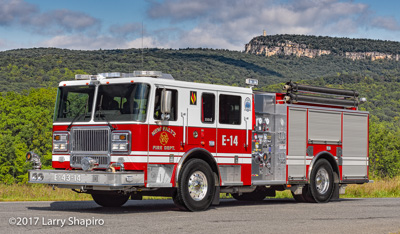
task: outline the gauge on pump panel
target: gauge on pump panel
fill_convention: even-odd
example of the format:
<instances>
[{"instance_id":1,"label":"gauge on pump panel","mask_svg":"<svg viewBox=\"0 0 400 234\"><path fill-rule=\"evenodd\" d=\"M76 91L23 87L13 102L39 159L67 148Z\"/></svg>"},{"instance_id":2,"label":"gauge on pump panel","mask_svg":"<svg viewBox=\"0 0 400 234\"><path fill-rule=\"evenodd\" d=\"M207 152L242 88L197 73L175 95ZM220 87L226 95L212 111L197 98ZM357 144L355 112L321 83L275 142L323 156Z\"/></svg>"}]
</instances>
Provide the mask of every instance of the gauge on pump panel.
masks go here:
<instances>
[{"instance_id":1,"label":"gauge on pump panel","mask_svg":"<svg viewBox=\"0 0 400 234\"><path fill-rule=\"evenodd\" d=\"M269 125L270 121L269 118L266 118L264 119L266 124Z\"/></svg>"},{"instance_id":2,"label":"gauge on pump panel","mask_svg":"<svg viewBox=\"0 0 400 234\"><path fill-rule=\"evenodd\" d=\"M262 123L262 118L258 118L258 122L260 126Z\"/></svg>"}]
</instances>

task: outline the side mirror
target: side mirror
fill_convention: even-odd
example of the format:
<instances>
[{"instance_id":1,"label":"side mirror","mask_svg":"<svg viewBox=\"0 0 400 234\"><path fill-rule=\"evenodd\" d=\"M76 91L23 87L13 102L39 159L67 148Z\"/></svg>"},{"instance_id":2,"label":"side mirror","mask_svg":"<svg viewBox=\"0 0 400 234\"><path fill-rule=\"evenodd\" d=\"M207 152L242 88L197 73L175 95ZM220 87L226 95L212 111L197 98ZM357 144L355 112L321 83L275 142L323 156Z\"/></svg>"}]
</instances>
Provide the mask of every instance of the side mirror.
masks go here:
<instances>
[{"instance_id":1,"label":"side mirror","mask_svg":"<svg viewBox=\"0 0 400 234\"><path fill-rule=\"evenodd\" d=\"M168 120L170 117L172 102L172 91L169 91L165 89L164 88L161 94L161 109L162 117L161 115L162 120Z\"/></svg>"}]
</instances>

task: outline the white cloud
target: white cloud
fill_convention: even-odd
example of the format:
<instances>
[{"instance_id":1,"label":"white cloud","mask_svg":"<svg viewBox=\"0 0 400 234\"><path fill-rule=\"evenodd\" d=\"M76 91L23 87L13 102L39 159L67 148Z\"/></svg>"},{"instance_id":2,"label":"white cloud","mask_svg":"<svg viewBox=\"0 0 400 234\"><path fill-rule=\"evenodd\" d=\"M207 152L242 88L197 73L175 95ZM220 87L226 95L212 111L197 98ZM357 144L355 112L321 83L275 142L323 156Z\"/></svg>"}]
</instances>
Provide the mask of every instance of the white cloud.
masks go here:
<instances>
[{"instance_id":1,"label":"white cloud","mask_svg":"<svg viewBox=\"0 0 400 234\"><path fill-rule=\"evenodd\" d=\"M83 34L75 34L73 35L64 35L56 36L52 38L41 43L41 46L46 47L53 47L70 49L89 50L108 49L112 49L121 48L119 49L127 48L124 42L112 37L102 36L94 37L90 37Z\"/></svg>"},{"instance_id":2,"label":"white cloud","mask_svg":"<svg viewBox=\"0 0 400 234\"><path fill-rule=\"evenodd\" d=\"M159 41L152 37L146 36L148 37L139 38L129 41L125 43L126 48L171 48L171 46L167 44L161 44L160 41Z\"/></svg>"},{"instance_id":3,"label":"white cloud","mask_svg":"<svg viewBox=\"0 0 400 234\"><path fill-rule=\"evenodd\" d=\"M113 37L109 36L105 36L89 37L82 34L77 35L57 36L52 38L41 43L41 46L46 47L53 47L71 49L87 50L110 49L119 49L138 48L142 48L142 38L138 38L133 40L127 40ZM158 41L151 37L143 37L143 48L170 48L169 44L160 44Z\"/></svg>"},{"instance_id":4,"label":"white cloud","mask_svg":"<svg viewBox=\"0 0 400 234\"><path fill-rule=\"evenodd\" d=\"M376 17L376 18L372 20L371 25L378 28L382 28L391 31L398 31L400 30L400 26L398 22L396 21L394 17Z\"/></svg>"},{"instance_id":5,"label":"white cloud","mask_svg":"<svg viewBox=\"0 0 400 234\"><path fill-rule=\"evenodd\" d=\"M19 22L20 20L30 16L37 13L38 11L37 7L35 5L25 2L22 0L0 0L0 25L8 25Z\"/></svg>"},{"instance_id":6,"label":"white cloud","mask_svg":"<svg viewBox=\"0 0 400 234\"><path fill-rule=\"evenodd\" d=\"M261 34L263 29L266 29L268 34L299 34L345 36L353 36L368 27L399 31L399 23L392 17L376 16L368 5L351 1L329 0L301 0L281 1L259 0L234 0L208 1L200 5L196 2L181 0L167 0L160 3L154 3L148 11L151 18L158 20L163 19L171 22L184 21L200 18L197 24L193 29L179 32L179 39L172 42L173 48L188 47L200 47L223 48L235 50L243 50L245 44L253 37Z\"/></svg>"},{"instance_id":7,"label":"white cloud","mask_svg":"<svg viewBox=\"0 0 400 234\"><path fill-rule=\"evenodd\" d=\"M97 19L85 13L66 9L54 10L46 12L40 12L37 6L24 1L25 0L0 0L0 26L16 25L22 29L28 30L35 34L48 34L53 35L63 33L80 32L98 28L100 27L100 20Z\"/></svg>"},{"instance_id":8,"label":"white cloud","mask_svg":"<svg viewBox=\"0 0 400 234\"><path fill-rule=\"evenodd\" d=\"M72 11L70 10L64 9L62 10L56 10L39 14L34 17L30 18L29 20L25 20L24 24L25 23L35 28L42 28L41 32L43 31L49 32L55 29L60 29L66 32L79 31L83 31L98 25L100 24L100 21L89 15L81 12Z\"/></svg>"},{"instance_id":9,"label":"white cloud","mask_svg":"<svg viewBox=\"0 0 400 234\"><path fill-rule=\"evenodd\" d=\"M109 31L114 34L115 34L115 36L123 37L127 38L131 36L136 36L141 34L142 30L142 25L139 23L126 23L128 24L118 25L114 25L110 26Z\"/></svg>"},{"instance_id":10,"label":"white cloud","mask_svg":"<svg viewBox=\"0 0 400 234\"><path fill-rule=\"evenodd\" d=\"M147 13L150 17L155 18L169 18L174 21L183 20L191 20L194 18L209 14L210 8L215 5L216 5L216 1L212 0L194 1L189 1L181 0L177 1L171 0L167 0L163 2L157 2L155 1L151 2L151 6ZM173 17L170 17L172 13Z\"/></svg>"},{"instance_id":11,"label":"white cloud","mask_svg":"<svg viewBox=\"0 0 400 234\"><path fill-rule=\"evenodd\" d=\"M148 21L153 25L152 29L145 30L143 44L145 48L155 47L162 48L184 48L189 47L218 48L234 50L243 50L246 43L255 36L262 34L262 30L266 28L267 34L299 34L356 37L367 30L394 32L400 32L400 23L393 17L378 15L366 4L356 2L351 0L191 0L165 0L161 1L150 1L147 13ZM103 28L101 20L94 17L87 13L68 10L55 10L41 13L36 6L20 0L0 0L0 25L7 25L16 24L38 35L45 34L53 37L41 43L40 46L57 47L73 49L87 49L142 48L141 23L133 22L112 25L107 28Z\"/></svg>"},{"instance_id":12,"label":"white cloud","mask_svg":"<svg viewBox=\"0 0 400 234\"><path fill-rule=\"evenodd\" d=\"M0 39L0 50L2 48L6 48L7 46L7 44L5 40Z\"/></svg>"},{"instance_id":13,"label":"white cloud","mask_svg":"<svg viewBox=\"0 0 400 234\"><path fill-rule=\"evenodd\" d=\"M1 39L0 37L0 51L11 50L11 49L20 48L31 48L32 46L32 45L28 43L22 44L16 43L18 42L8 40L6 39Z\"/></svg>"}]
</instances>

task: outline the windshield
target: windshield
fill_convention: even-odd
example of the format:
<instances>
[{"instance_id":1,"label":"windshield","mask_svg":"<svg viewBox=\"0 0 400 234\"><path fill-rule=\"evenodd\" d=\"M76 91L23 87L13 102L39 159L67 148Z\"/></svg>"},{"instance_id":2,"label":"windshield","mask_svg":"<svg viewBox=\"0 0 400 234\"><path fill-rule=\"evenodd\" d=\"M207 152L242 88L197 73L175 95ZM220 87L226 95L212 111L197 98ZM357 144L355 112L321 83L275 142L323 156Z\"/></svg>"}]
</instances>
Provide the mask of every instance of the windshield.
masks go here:
<instances>
[{"instance_id":1,"label":"windshield","mask_svg":"<svg viewBox=\"0 0 400 234\"><path fill-rule=\"evenodd\" d=\"M91 113L94 94L95 86L72 86L70 87L59 87L58 91L55 110L54 121L57 122L71 122L74 118L75 121L86 122L90 121L91 117Z\"/></svg>"},{"instance_id":2,"label":"windshield","mask_svg":"<svg viewBox=\"0 0 400 234\"><path fill-rule=\"evenodd\" d=\"M149 92L149 85L141 83L135 83L131 84L126 84L104 85L99 86L96 108L94 119L96 121L140 121L142 122L146 120L147 108Z\"/></svg>"}]
</instances>

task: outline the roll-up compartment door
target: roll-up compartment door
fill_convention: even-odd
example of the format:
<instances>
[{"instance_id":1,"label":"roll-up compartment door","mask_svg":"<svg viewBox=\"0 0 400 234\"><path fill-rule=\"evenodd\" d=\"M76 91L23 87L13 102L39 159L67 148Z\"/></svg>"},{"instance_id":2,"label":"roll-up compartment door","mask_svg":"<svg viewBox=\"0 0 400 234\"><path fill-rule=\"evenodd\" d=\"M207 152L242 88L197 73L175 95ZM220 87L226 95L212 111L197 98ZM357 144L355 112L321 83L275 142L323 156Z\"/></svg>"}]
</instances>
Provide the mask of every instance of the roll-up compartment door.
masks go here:
<instances>
[{"instance_id":1,"label":"roll-up compartment door","mask_svg":"<svg viewBox=\"0 0 400 234\"><path fill-rule=\"evenodd\" d=\"M368 174L367 170L368 170L368 114L356 114L344 113L343 120L343 150L342 175L344 180L359 179L363 179L367 178Z\"/></svg>"},{"instance_id":2,"label":"roll-up compartment door","mask_svg":"<svg viewBox=\"0 0 400 234\"><path fill-rule=\"evenodd\" d=\"M306 151L307 141L306 137L307 117L307 109L298 109L292 108L289 109L288 132L288 162L287 160L288 168L288 174L289 180L301 180L305 179L306 174Z\"/></svg>"}]
</instances>

